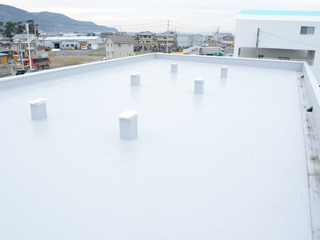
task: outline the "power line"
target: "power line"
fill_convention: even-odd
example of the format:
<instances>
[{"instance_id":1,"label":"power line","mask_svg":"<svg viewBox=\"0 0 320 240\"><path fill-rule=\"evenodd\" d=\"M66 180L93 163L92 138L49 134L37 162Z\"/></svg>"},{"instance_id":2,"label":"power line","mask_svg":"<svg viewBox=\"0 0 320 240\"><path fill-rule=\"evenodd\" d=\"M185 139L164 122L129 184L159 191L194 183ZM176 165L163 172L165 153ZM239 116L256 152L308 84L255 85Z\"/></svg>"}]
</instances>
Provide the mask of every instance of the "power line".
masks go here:
<instances>
[{"instance_id":1,"label":"power line","mask_svg":"<svg viewBox=\"0 0 320 240\"><path fill-rule=\"evenodd\" d=\"M305 45L310 46L317 48L320 48L319 46L317 46L310 44L294 40L284 37L276 35L277 34L270 33L263 31L260 30L260 32L276 37L284 39L290 41L298 43Z\"/></svg>"},{"instance_id":2,"label":"power line","mask_svg":"<svg viewBox=\"0 0 320 240\"><path fill-rule=\"evenodd\" d=\"M173 21L171 22L178 24L176 25L181 25L185 27L192 28L199 30L202 30L208 32L215 32L211 29L212 30L197 27L192 27L194 26L187 25Z\"/></svg>"},{"instance_id":3,"label":"power line","mask_svg":"<svg viewBox=\"0 0 320 240\"><path fill-rule=\"evenodd\" d=\"M38 24L38 26L49 28L53 28L64 29L68 28L68 26L54 26L50 25ZM125 28L126 31L132 31L130 30L137 31L135 30L140 29L143 27L132 27L130 28ZM72 29L76 29L83 30L83 29L88 27L89 26L84 26L80 27L74 26L76 27L69 27ZM164 25L156 25L152 26L148 26L147 28L152 29L152 28L156 28L166 26ZM93 25L92 28L95 28Z\"/></svg>"},{"instance_id":4,"label":"power line","mask_svg":"<svg viewBox=\"0 0 320 240\"><path fill-rule=\"evenodd\" d=\"M94 26L92 25L87 25L86 23L80 24L69 23L61 22L51 21L40 19L35 19L37 20L45 22L48 22L55 23L68 25L83 26ZM135 26L152 25L158 24L159 23L163 23L167 21L157 21L159 22L147 23L142 24L126 25L121 25L121 27L123 27L130 26L128 27ZM120 27L120 25L118 26L107 26L110 28L115 28ZM94 27L104 27L106 26L101 26L97 25Z\"/></svg>"}]
</instances>

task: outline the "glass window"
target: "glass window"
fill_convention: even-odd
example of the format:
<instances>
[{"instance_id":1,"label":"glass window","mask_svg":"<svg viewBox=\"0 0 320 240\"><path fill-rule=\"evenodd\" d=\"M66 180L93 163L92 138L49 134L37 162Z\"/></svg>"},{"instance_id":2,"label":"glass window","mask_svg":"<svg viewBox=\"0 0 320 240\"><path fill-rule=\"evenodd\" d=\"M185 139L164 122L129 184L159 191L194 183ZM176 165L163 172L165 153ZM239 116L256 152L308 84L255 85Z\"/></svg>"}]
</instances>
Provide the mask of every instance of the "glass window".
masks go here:
<instances>
[{"instance_id":1,"label":"glass window","mask_svg":"<svg viewBox=\"0 0 320 240\"><path fill-rule=\"evenodd\" d=\"M307 34L314 34L314 32L315 28L313 27L308 27L308 31Z\"/></svg>"},{"instance_id":2,"label":"glass window","mask_svg":"<svg viewBox=\"0 0 320 240\"><path fill-rule=\"evenodd\" d=\"M118 47L121 47L121 44L118 44Z\"/></svg>"},{"instance_id":3,"label":"glass window","mask_svg":"<svg viewBox=\"0 0 320 240\"><path fill-rule=\"evenodd\" d=\"M130 46L130 43L127 45Z\"/></svg>"},{"instance_id":4,"label":"glass window","mask_svg":"<svg viewBox=\"0 0 320 240\"><path fill-rule=\"evenodd\" d=\"M307 35L313 35L315 30L315 27L302 26L301 29L300 34Z\"/></svg>"}]
</instances>

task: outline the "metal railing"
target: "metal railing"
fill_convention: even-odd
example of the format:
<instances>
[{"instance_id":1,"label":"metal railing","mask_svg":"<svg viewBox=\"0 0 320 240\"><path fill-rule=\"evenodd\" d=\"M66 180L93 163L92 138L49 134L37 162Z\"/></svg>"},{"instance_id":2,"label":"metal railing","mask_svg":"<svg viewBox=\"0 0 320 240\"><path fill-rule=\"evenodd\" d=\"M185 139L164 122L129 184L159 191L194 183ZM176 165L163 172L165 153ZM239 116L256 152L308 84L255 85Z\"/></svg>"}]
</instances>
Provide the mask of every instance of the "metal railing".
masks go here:
<instances>
[{"instance_id":1,"label":"metal railing","mask_svg":"<svg viewBox=\"0 0 320 240\"><path fill-rule=\"evenodd\" d=\"M259 59L266 59L277 60L292 61L298 61L307 62L308 64L308 65L312 66L314 64L314 60L304 59L296 59L284 57L277 57L279 58L273 57L263 57Z\"/></svg>"}]
</instances>

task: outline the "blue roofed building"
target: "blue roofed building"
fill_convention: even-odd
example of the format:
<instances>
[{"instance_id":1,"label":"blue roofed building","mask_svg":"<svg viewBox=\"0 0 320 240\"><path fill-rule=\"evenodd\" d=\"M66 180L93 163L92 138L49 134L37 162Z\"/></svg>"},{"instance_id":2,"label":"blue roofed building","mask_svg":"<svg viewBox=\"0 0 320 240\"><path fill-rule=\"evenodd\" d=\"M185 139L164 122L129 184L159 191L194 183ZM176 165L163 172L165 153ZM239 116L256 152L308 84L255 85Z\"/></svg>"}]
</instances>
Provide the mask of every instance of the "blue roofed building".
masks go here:
<instances>
[{"instance_id":1,"label":"blue roofed building","mask_svg":"<svg viewBox=\"0 0 320 240\"><path fill-rule=\"evenodd\" d=\"M8 58L9 54L4 53L0 53L0 63L1 65L5 63L8 63Z\"/></svg>"}]
</instances>

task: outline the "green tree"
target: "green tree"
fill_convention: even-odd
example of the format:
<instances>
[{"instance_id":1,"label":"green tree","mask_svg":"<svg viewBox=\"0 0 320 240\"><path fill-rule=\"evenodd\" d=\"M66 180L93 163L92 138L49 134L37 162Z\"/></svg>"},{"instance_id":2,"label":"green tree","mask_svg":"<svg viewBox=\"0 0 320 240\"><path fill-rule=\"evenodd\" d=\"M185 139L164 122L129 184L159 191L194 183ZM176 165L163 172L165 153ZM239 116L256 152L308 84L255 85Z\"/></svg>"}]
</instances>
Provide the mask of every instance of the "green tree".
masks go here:
<instances>
[{"instance_id":1,"label":"green tree","mask_svg":"<svg viewBox=\"0 0 320 240\"><path fill-rule=\"evenodd\" d=\"M8 38L12 38L15 34L19 34L23 33L24 29L24 25L23 27L22 22L14 22L8 21L10 22L6 22L5 26L2 21L1 23L0 21L0 31L4 36Z\"/></svg>"},{"instance_id":2,"label":"green tree","mask_svg":"<svg viewBox=\"0 0 320 240\"><path fill-rule=\"evenodd\" d=\"M35 31L33 30L36 29L36 36L39 36L40 34L40 33L37 28L38 24L36 24L35 25L34 20L28 20L24 22L29 24L29 32L30 34L34 34Z\"/></svg>"}]
</instances>

